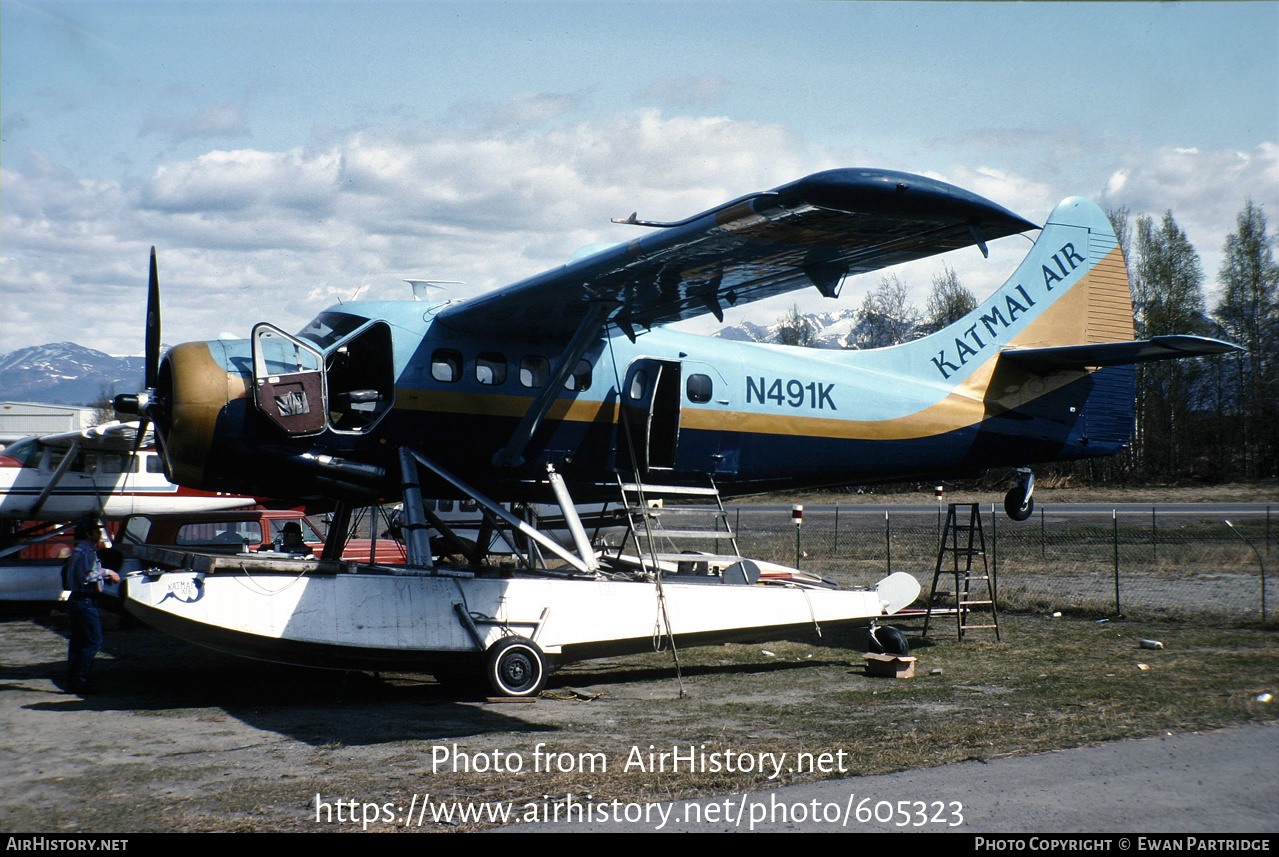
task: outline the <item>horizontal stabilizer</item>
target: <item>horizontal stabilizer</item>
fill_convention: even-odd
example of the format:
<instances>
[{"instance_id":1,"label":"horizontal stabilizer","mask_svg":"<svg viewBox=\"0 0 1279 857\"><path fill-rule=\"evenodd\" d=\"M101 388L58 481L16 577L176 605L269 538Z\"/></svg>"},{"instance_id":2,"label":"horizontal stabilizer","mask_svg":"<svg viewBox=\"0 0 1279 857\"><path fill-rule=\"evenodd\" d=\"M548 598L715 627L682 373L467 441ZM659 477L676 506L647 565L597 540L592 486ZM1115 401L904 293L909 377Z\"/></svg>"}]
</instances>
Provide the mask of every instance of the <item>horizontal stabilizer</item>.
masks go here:
<instances>
[{"instance_id":1,"label":"horizontal stabilizer","mask_svg":"<svg viewBox=\"0 0 1279 857\"><path fill-rule=\"evenodd\" d=\"M1203 337L1185 335L1156 336L1148 340L1091 344L1003 351L1000 359L1029 368L1062 369L1127 365L1142 362L1204 356L1242 351L1240 347L1227 342Z\"/></svg>"}]
</instances>

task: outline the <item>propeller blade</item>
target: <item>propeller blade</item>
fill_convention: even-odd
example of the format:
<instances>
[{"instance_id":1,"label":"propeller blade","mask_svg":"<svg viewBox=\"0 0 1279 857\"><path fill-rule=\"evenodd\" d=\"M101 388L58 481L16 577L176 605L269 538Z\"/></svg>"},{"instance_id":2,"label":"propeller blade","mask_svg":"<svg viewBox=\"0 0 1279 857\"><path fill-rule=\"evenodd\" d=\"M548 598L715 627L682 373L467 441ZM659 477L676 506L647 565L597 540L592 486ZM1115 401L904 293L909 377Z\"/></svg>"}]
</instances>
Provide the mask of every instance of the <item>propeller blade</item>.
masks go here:
<instances>
[{"instance_id":1,"label":"propeller blade","mask_svg":"<svg viewBox=\"0 0 1279 857\"><path fill-rule=\"evenodd\" d=\"M147 305L145 343L145 385L149 390L157 387L161 340L160 297L155 246L151 248L149 286Z\"/></svg>"}]
</instances>

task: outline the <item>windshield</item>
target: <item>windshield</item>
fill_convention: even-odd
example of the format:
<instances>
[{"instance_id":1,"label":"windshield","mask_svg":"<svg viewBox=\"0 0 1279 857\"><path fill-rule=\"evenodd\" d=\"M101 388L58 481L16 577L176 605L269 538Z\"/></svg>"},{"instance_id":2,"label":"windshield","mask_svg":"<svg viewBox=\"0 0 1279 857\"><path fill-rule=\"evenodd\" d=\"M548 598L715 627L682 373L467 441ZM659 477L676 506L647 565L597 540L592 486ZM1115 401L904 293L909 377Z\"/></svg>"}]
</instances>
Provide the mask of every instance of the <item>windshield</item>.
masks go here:
<instances>
[{"instance_id":1,"label":"windshield","mask_svg":"<svg viewBox=\"0 0 1279 857\"><path fill-rule=\"evenodd\" d=\"M369 320L365 318L335 311L327 311L320 314L300 331L296 336L312 341L322 352Z\"/></svg>"},{"instance_id":2,"label":"windshield","mask_svg":"<svg viewBox=\"0 0 1279 857\"><path fill-rule=\"evenodd\" d=\"M0 450L1 455L20 462L23 467L38 467L41 449L35 438L28 438L14 443Z\"/></svg>"}]
</instances>

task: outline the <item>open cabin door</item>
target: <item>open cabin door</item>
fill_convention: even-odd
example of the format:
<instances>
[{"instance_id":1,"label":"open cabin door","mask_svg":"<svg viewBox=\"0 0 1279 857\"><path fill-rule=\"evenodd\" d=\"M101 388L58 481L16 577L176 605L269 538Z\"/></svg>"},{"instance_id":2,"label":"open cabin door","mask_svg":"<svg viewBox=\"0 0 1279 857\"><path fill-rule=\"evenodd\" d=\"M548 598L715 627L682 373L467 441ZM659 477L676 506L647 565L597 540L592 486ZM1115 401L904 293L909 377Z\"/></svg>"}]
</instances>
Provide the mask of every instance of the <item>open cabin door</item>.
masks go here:
<instances>
[{"instance_id":1,"label":"open cabin door","mask_svg":"<svg viewBox=\"0 0 1279 857\"><path fill-rule=\"evenodd\" d=\"M624 463L629 462L637 474L656 469L674 469L679 436L681 405L681 368L679 362L642 358L633 362L628 370L622 392L622 421L619 426L618 461Z\"/></svg>"},{"instance_id":2,"label":"open cabin door","mask_svg":"<svg viewBox=\"0 0 1279 857\"><path fill-rule=\"evenodd\" d=\"M326 425L326 413L323 362L320 352L268 323L260 323L253 328L252 339L255 402L259 411L289 435L306 435L323 431Z\"/></svg>"},{"instance_id":3,"label":"open cabin door","mask_svg":"<svg viewBox=\"0 0 1279 857\"><path fill-rule=\"evenodd\" d=\"M328 428L336 432L354 434L368 431L394 406L395 388L392 335L389 325L379 321L362 324L336 342L317 341L325 347L324 352L266 322L253 327L254 398L260 412L291 436L316 434Z\"/></svg>"}]
</instances>

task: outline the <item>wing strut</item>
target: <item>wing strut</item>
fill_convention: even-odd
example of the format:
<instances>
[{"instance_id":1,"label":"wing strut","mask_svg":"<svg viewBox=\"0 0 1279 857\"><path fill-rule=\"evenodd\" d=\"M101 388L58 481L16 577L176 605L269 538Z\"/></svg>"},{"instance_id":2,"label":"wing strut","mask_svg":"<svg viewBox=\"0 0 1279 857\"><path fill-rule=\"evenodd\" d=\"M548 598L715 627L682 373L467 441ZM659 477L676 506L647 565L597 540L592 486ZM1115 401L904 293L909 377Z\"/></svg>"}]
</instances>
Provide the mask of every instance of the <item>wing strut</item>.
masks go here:
<instances>
[{"instance_id":1,"label":"wing strut","mask_svg":"<svg viewBox=\"0 0 1279 857\"><path fill-rule=\"evenodd\" d=\"M588 348L598 337L607 319L608 313L618 305L610 302L592 303L558 362L552 375L513 433L506 446L493 456L494 467L520 467L525 461L523 454L532 437L562 389L571 372Z\"/></svg>"},{"instance_id":2,"label":"wing strut","mask_svg":"<svg viewBox=\"0 0 1279 857\"><path fill-rule=\"evenodd\" d=\"M36 517L51 494L80 451L80 442L73 442L48 482L27 514L31 518Z\"/></svg>"}]
</instances>

